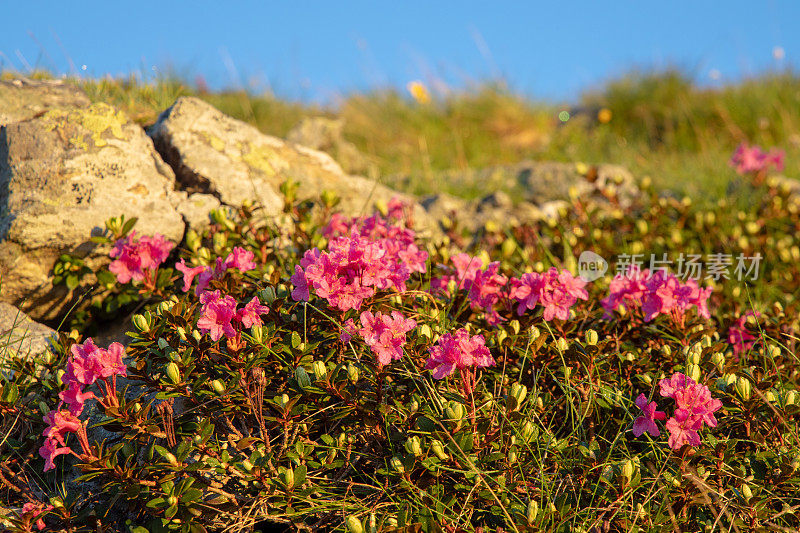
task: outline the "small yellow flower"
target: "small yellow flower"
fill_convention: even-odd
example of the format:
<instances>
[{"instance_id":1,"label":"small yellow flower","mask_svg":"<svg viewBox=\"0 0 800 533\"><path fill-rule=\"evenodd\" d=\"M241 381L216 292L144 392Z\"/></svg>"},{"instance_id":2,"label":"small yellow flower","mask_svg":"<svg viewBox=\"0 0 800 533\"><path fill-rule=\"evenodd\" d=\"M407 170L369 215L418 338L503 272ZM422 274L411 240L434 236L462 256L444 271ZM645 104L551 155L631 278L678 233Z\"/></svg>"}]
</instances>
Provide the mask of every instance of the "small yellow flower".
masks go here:
<instances>
[{"instance_id":1,"label":"small yellow flower","mask_svg":"<svg viewBox=\"0 0 800 533\"><path fill-rule=\"evenodd\" d=\"M425 84L420 81L416 80L408 83L407 85L407 89L413 98L420 104L424 105L429 103L431 99L430 93Z\"/></svg>"},{"instance_id":2,"label":"small yellow flower","mask_svg":"<svg viewBox=\"0 0 800 533\"><path fill-rule=\"evenodd\" d=\"M598 121L603 124L606 124L610 122L612 118L612 113L610 109L606 108L603 108L598 111L597 116Z\"/></svg>"}]
</instances>

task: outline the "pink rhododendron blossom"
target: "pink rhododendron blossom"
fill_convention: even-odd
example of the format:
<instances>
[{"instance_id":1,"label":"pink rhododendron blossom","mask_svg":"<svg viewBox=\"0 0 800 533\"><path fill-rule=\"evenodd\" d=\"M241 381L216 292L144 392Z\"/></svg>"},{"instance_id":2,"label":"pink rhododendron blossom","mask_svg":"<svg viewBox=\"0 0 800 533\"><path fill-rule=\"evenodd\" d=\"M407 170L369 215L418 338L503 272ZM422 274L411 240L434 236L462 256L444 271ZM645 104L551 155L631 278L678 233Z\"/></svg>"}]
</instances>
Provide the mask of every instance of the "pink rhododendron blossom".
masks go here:
<instances>
[{"instance_id":1,"label":"pink rhododendron blossom","mask_svg":"<svg viewBox=\"0 0 800 533\"><path fill-rule=\"evenodd\" d=\"M470 290L477 274L483 268L483 262L480 258L471 256L466 253L460 253L451 257L450 260L455 269L448 269L448 273L442 276L431 280L431 289L435 292L440 292L445 294L449 294L449 285L452 280L457 290ZM445 268L444 265L439 265Z\"/></svg>"},{"instance_id":2,"label":"pink rhododendron blossom","mask_svg":"<svg viewBox=\"0 0 800 533\"><path fill-rule=\"evenodd\" d=\"M43 513L54 509L53 505L46 504L39 502L28 502L23 505L20 516L31 515L30 519L34 519ZM34 523L38 530L44 529L47 526L41 518Z\"/></svg>"},{"instance_id":3,"label":"pink rhododendron blossom","mask_svg":"<svg viewBox=\"0 0 800 533\"><path fill-rule=\"evenodd\" d=\"M65 446L65 438L68 433L78 432L81 427L81 422L75 415L66 410L53 410L43 417L43 421L49 426L43 432L43 436L49 439L52 439L62 446Z\"/></svg>"},{"instance_id":4,"label":"pink rhododendron blossom","mask_svg":"<svg viewBox=\"0 0 800 533\"><path fill-rule=\"evenodd\" d=\"M257 266L254 260L254 253L239 246L233 248L231 252L224 261L227 268L234 268L239 270L242 272L246 272L255 269Z\"/></svg>"},{"instance_id":5,"label":"pink rhododendron blossom","mask_svg":"<svg viewBox=\"0 0 800 533\"><path fill-rule=\"evenodd\" d=\"M492 262L483 269L483 260L465 253L455 254L451 259L454 268L442 267L446 269L446 273L442 276L431 280L431 292L449 296L451 283L457 290L466 290L471 309L484 312L485 318L490 325L496 325L503 320L496 310L502 299L508 297L508 278L499 272L500 262Z\"/></svg>"},{"instance_id":6,"label":"pink rhododendron blossom","mask_svg":"<svg viewBox=\"0 0 800 533\"><path fill-rule=\"evenodd\" d=\"M517 314L522 315L527 309L534 309L537 304L542 305L544 309L543 317L547 322L556 318L562 320L569 319L569 310L579 299L588 300L588 293L585 288L586 281L573 276L569 271L565 270L560 271L553 267L541 274L535 273L526 273L520 279L512 281L511 297L519 303Z\"/></svg>"},{"instance_id":7,"label":"pink rhododendron blossom","mask_svg":"<svg viewBox=\"0 0 800 533\"><path fill-rule=\"evenodd\" d=\"M214 268L207 267L197 276L197 285L195 289L195 295L200 296L208 287L211 281L221 279L224 275L228 268L226 263L222 258L218 257L216 259Z\"/></svg>"},{"instance_id":8,"label":"pink rhododendron blossom","mask_svg":"<svg viewBox=\"0 0 800 533\"><path fill-rule=\"evenodd\" d=\"M747 329L747 320L749 316L758 316L757 312L748 311L740 317L737 320L728 330L728 341L733 347L734 355L737 359L743 353L749 350L755 343L758 337Z\"/></svg>"},{"instance_id":9,"label":"pink rhododendron blossom","mask_svg":"<svg viewBox=\"0 0 800 533\"><path fill-rule=\"evenodd\" d=\"M45 441L44 445L39 448L39 454L45 461L44 472L55 468L55 465L53 461L59 455L71 454L72 450L66 446L59 446L57 440L48 437Z\"/></svg>"},{"instance_id":10,"label":"pink rhododendron blossom","mask_svg":"<svg viewBox=\"0 0 800 533\"><path fill-rule=\"evenodd\" d=\"M782 171L784 166L785 151L778 149L772 149L768 152L763 151L759 146L753 145L751 146L746 143L741 143L735 151L730 161L730 165L740 174L759 173L766 170L771 166L778 172Z\"/></svg>"},{"instance_id":11,"label":"pink rhododendron blossom","mask_svg":"<svg viewBox=\"0 0 800 533\"><path fill-rule=\"evenodd\" d=\"M600 302L605 311L606 318L610 318L614 310L622 306L629 310L640 307L646 293L648 289L646 285L646 281L650 276L650 272L646 269L642 271L637 265L631 265L625 273L615 276L612 280L609 286L609 296Z\"/></svg>"},{"instance_id":12,"label":"pink rhododendron blossom","mask_svg":"<svg viewBox=\"0 0 800 533\"><path fill-rule=\"evenodd\" d=\"M198 329L204 332L208 332L212 340L216 341L220 339L223 334L230 337L234 337L236 332L231 323L236 314L236 302L230 295L223 296L219 290L203 292L200 296L200 300L203 305L201 311L201 316L197 323Z\"/></svg>"},{"instance_id":13,"label":"pink rhododendron blossom","mask_svg":"<svg viewBox=\"0 0 800 533\"><path fill-rule=\"evenodd\" d=\"M684 445L698 446L702 443L698 432L702 426L702 421L690 415L687 411L677 410L672 418L667 420L666 427L670 433L668 440L669 446L674 450L678 450Z\"/></svg>"},{"instance_id":14,"label":"pink rhododendron blossom","mask_svg":"<svg viewBox=\"0 0 800 533\"><path fill-rule=\"evenodd\" d=\"M263 324L260 315L268 313L269 309L268 307L261 304L258 298L254 296L244 307L236 311L235 317L244 327L249 328L255 325L261 326Z\"/></svg>"},{"instance_id":15,"label":"pink rhododendron blossom","mask_svg":"<svg viewBox=\"0 0 800 533\"><path fill-rule=\"evenodd\" d=\"M195 277L208 269L204 266L188 267L186 264L184 259L181 259L180 262L175 264L176 270L182 272L184 284L182 288L183 292L188 292Z\"/></svg>"},{"instance_id":16,"label":"pink rhododendron blossom","mask_svg":"<svg viewBox=\"0 0 800 533\"><path fill-rule=\"evenodd\" d=\"M442 379L451 374L457 369L461 370L473 367L487 367L496 364L486 345L482 335L470 336L466 328L461 328L453 334L447 332L441 336L435 345L429 348L430 356L426 364L426 369L432 369L434 379Z\"/></svg>"},{"instance_id":17,"label":"pink rhododendron blossom","mask_svg":"<svg viewBox=\"0 0 800 533\"><path fill-rule=\"evenodd\" d=\"M663 397L673 398L676 402L676 408L673 416L667 421L666 426L670 432L669 445L675 450L679 450L685 443L697 447L700 443L699 431L705 423L710 427L717 427L717 421L714 415L722 406L722 401L712 398L710 390L704 385L698 384L692 379L681 373L675 373L670 378L666 378L659 381L660 393Z\"/></svg>"},{"instance_id":18,"label":"pink rhododendron blossom","mask_svg":"<svg viewBox=\"0 0 800 533\"><path fill-rule=\"evenodd\" d=\"M95 398L95 395L91 392L83 392L81 384L76 381L71 381L67 387L67 389L59 393L59 397L68 407L69 412L74 416L78 416L82 413L84 406L86 400Z\"/></svg>"},{"instance_id":19,"label":"pink rhododendron blossom","mask_svg":"<svg viewBox=\"0 0 800 533\"><path fill-rule=\"evenodd\" d=\"M318 296L327 300L331 306L342 311L359 308L364 300L373 296L377 290L394 289L401 292L405 290L405 282L410 274L408 265L389 253L390 248L385 241L376 241L357 235L347 237L337 237L330 242L326 252L315 251L307 252L291 279L294 285L293 298L298 301L308 299L312 290Z\"/></svg>"},{"instance_id":20,"label":"pink rhododendron blossom","mask_svg":"<svg viewBox=\"0 0 800 533\"><path fill-rule=\"evenodd\" d=\"M151 237L144 236L136 240L134 231L125 238L117 240L109 256L116 259L109 266L109 271L115 274L119 283L126 283L130 281L140 281L144 280L146 272L156 270L166 259L175 245L168 241L160 234L156 234Z\"/></svg>"},{"instance_id":21,"label":"pink rhododendron blossom","mask_svg":"<svg viewBox=\"0 0 800 533\"><path fill-rule=\"evenodd\" d=\"M662 411L657 411L657 406L656 402L647 402L647 398L644 394L640 394L635 401L636 406L643 410L643 415L639 416L634 422L633 428L633 432L636 437L640 437L645 431L654 437L659 437L660 431L654 420L665 420L666 414Z\"/></svg>"},{"instance_id":22,"label":"pink rhododendron blossom","mask_svg":"<svg viewBox=\"0 0 800 533\"><path fill-rule=\"evenodd\" d=\"M346 344L351 341L353 337L357 334L358 328L352 319L348 319L343 325L342 330L339 337L341 342L344 344Z\"/></svg>"},{"instance_id":23,"label":"pink rhododendron blossom","mask_svg":"<svg viewBox=\"0 0 800 533\"><path fill-rule=\"evenodd\" d=\"M379 312L374 314L369 311L363 311L360 316L361 327L357 332L376 355L380 366L387 365L393 360L402 359L403 347L406 341L406 334L417 326L413 319L406 319L401 313L394 311L389 315L384 315Z\"/></svg>"},{"instance_id":24,"label":"pink rhododendron blossom","mask_svg":"<svg viewBox=\"0 0 800 533\"><path fill-rule=\"evenodd\" d=\"M650 321L662 314L670 316L674 322L682 324L687 311L694 306L699 316L709 319L708 299L712 291L711 287L701 288L695 280L690 279L683 283L675 276L663 270L658 270L652 273L648 270L641 270L633 264L624 275L615 276L609 287L609 296L601 301L606 318L610 318L615 310L622 306L629 311L641 309L645 321Z\"/></svg>"}]
</instances>

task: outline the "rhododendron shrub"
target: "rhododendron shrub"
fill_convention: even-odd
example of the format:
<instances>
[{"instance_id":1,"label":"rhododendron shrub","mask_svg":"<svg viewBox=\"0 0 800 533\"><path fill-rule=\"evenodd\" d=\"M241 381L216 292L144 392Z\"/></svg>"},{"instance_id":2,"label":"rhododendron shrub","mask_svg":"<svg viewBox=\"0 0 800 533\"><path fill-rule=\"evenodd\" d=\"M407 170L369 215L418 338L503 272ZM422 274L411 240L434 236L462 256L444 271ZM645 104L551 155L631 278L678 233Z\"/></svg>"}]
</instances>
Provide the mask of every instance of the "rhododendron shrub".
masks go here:
<instances>
[{"instance_id":1,"label":"rhododendron shrub","mask_svg":"<svg viewBox=\"0 0 800 533\"><path fill-rule=\"evenodd\" d=\"M769 167L773 167L778 172L783 171L784 165L785 151L774 148L766 152L758 146L745 143L741 143L736 149L730 160L729 164L740 174L755 174L766 171Z\"/></svg>"},{"instance_id":2,"label":"rhododendron shrub","mask_svg":"<svg viewBox=\"0 0 800 533\"><path fill-rule=\"evenodd\" d=\"M156 284L120 283L106 270L98 271L102 294L128 295L126 348L77 328L62 331L51 356L4 366L0 388L0 487L11 531L52 530L247 531L287 525L312 531L408 530L627 531L700 531L709 528L755 530L765 523L797 531L797 517L782 510L800 505L797 362L799 266L793 262L794 230L800 223L789 199L772 189L753 213L720 208L710 212L671 197L633 198L629 207L609 192L602 205L582 196L557 221L482 228L469 234L443 223L444 236L427 240L412 231L410 209L392 201L382 215L329 217L330 205L289 201L274 225L254 208L211 217L211 225L171 251L175 260L158 265ZM703 285L635 268L628 276L587 282L562 269L561 257L588 249L611 258L622 244L649 251L729 253L746 232L751 256L760 244L767 279L740 284L733 276L716 281L712 298ZM734 357L740 345L748 357ZM708 238L719 231L724 243Z\"/></svg>"}]
</instances>

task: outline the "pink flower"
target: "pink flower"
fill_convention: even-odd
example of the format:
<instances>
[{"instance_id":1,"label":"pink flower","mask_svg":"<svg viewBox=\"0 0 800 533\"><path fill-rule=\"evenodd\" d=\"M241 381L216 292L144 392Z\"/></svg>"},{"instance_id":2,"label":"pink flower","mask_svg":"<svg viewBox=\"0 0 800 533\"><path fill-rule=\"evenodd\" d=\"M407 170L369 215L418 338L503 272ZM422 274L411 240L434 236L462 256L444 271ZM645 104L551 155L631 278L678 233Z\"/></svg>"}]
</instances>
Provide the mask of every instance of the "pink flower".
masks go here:
<instances>
[{"instance_id":1,"label":"pink flower","mask_svg":"<svg viewBox=\"0 0 800 533\"><path fill-rule=\"evenodd\" d=\"M630 265L625 274L619 274L613 278L609 286L609 296L600 302L605 311L606 318L610 318L615 310L622 306L629 310L640 307L646 293L648 289L645 283L650 276L649 270L641 271L637 265Z\"/></svg>"},{"instance_id":2,"label":"pink flower","mask_svg":"<svg viewBox=\"0 0 800 533\"><path fill-rule=\"evenodd\" d=\"M226 257L225 262L227 268L235 268L243 272L255 269L257 266L254 260L254 253L239 246L233 248L231 253Z\"/></svg>"},{"instance_id":3,"label":"pink flower","mask_svg":"<svg viewBox=\"0 0 800 533\"><path fill-rule=\"evenodd\" d=\"M24 515L31 514L31 518L35 519L38 516L43 513L53 509L53 505L46 505L40 502L32 503L34 502L28 502L23 505L21 513ZM39 531L47 527L41 518L34 523Z\"/></svg>"},{"instance_id":4,"label":"pink flower","mask_svg":"<svg viewBox=\"0 0 800 533\"><path fill-rule=\"evenodd\" d=\"M675 397L676 392L683 390L689 385L696 382L690 378L689 378L682 373L675 373L669 378L664 378L659 381L660 393L662 397L676 398Z\"/></svg>"},{"instance_id":5,"label":"pink flower","mask_svg":"<svg viewBox=\"0 0 800 533\"><path fill-rule=\"evenodd\" d=\"M699 446L701 442L698 431L702 428L702 421L694 417L687 411L678 409L674 414L674 416L667 420L666 427L670 433L668 441L669 446L676 451L686 444L693 446Z\"/></svg>"},{"instance_id":6,"label":"pink flower","mask_svg":"<svg viewBox=\"0 0 800 533\"><path fill-rule=\"evenodd\" d=\"M636 437L640 437L645 431L654 437L660 436L660 431L654 420L664 420L666 416L665 412L656 410L657 406L656 402L647 402L647 398L644 394L640 394L635 401L636 406L643 410L643 415L638 417L634 422L633 428L633 432Z\"/></svg>"},{"instance_id":7,"label":"pink flower","mask_svg":"<svg viewBox=\"0 0 800 533\"><path fill-rule=\"evenodd\" d=\"M91 338L87 338L83 344L73 344L71 348L72 357L68 360L65 373L62 377L62 382L67 385L74 380L83 386L92 385L100 376L100 368L98 359L98 355L100 348L96 346Z\"/></svg>"},{"instance_id":8,"label":"pink flower","mask_svg":"<svg viewBox=\"0 0 800 533\"><path fill-rule=\"evenodd\" d=\"M374 314L369 311L363 311L360 316L361 328L357 331L376 355L380 366L388 365L393 359L398 360L402 358L403 350L406 340L406 334L417 326L413 319L407 319L399 312L393 311L390 316L379 313Z\"/></svg>"},{"instance_id":9,"label":"pink flower","mask_svg":"<svg viewBox=\"0 0 800 533\"><path fill-rule=\"evenodd\" d=\"M198 281L195 290L195 295L200 296L207 288L212 280L218 280L222 278L227 270L227 265L223 259L217 256L214 268L206 267L204 269L198 276Z\"/></svg>"},{"instance_id":10,"label":"pink flower","mask_svg":"<svg viewBox=\"0 0 800 533\"><path fill-rule=\"evenodd\" d=\"M255 325L263 325L260 315L265 314L269 311L268 307L261 304L258 298L254 296L244 307L236 311L236 320L242 323L244 327L249 328Z\"/></svg>"},{"instance_id":11,"label":"pink flower","mask_svg":"<svg viewBox=\"0 0 800 533\"><path fill-rule=\"evenodd\" d=\"M107 378L116 375L127 376L127 367L122 360L125 350L124 346L118 342L114 342L106 349L100 349L96 352L95 356L97 360L98 374L100 378Z\"/></svg>"},{"instance_id":12,"label":"pink flower","mask_svg":"<svg viewBox=\"0 0 800 533\"><path fill-rule=\"evenodd\" d=\"M748 311L736 320L734 324L730 326L728 333L728 341L733 347L735 356L738 360L739 355L749 350L755 343L758 337L747 330L747 322L748 316L758 316L757 312Z\"/></svg>"},{"instance_id":13,"label":"pink flower","mask_svg":"<svg viewBox=\"0 0 800 533\"><path fill-rule=\"evenodd\" d=\"M475 274L470 288L469 295L471 308L476 309L483 309L487 322L491 325L495 325L501 322L502 319L495 309L496 306L507 293L505 289L508 282L508 277L498 273L500 262L491 262L485 270L478 270Z\"/></svg>"},{"instance_id":14,"label":"pink flower","mask_svg":"<svg viewBox=\"0 0 800 533\"><path fill-rule=\"evenodd\" d=\"M303 268L299 265L295 265L295 274L291 276L290 280L294 286L294 288L291 293L292 299L296 301L309 301L310 297L309 285Z\"/></svg>"},{"instance_id":15,"label":"pink flower","mask_svg":"<svg viewBox=\"0 0 800 533\"><path fill-rule=\"evenodd\" d=\"M543 318L548 321L558 318L563 321L569 318L569 310L579 299L588 300L588 293L585 288L586 282L579 278L574 277L566 270L559 271L554 266L546 272L541 274L533 273L524 274L520 279L514 281L511 296L519 302L517 313L521 316L528 309L533 309L537 303L544 307Z\"/></svg>"},{"instance_id":16,"label":"pink flower","mask_svg":"<svg viewBox=\"0 0 800 533\"><path fill-rule=\"evenodd\" d=\"M730 161L730 165L740 174L758 173L764 171L772 165L779 172L783 170L785 153L783 150L776 149L772 149L768 152L764 152L761 148L755 145L751 146L746 143L741 143L735 151Z\"/></svg>"},{"instance_id":17,"label":"pink flower","mask_svg":"<svg viewBox=\"0 0 800 533\"><path fill-rule=\"evenodd\" d=\"M442 379L451 374L457 369L462 370L473 366L480 367L493 366L495 362L486 346L482 335L470 336L466 328L461 328L453 334L447 333L441 336L435 345L429 348L430 356L426 364L426 369L432 369L434 379Z\"/></svg>"},{"instance_id":18,"label":"pink flower","mask_svg":"<svg viewBox=\"0 0 800 533\"><path fill-rule=\"evenodd\" d=\"M678 409L676 413L680 410L688 411L689 415L694 417L711 427L717 427L717 421L713 413L722 408L722 403L719 399L712 399L710 391L707 386L691 382L685 388L676 390L674 396Z\"/></svg>"},{"instance_id":19,"label":"pink flower","mask_svg":"<svg viewBox=\"0 0 800 533\"><path fill-rule=\"evenodd\" d=\"M56 467L53 461L57 456L72 453L72 450L66 446L59 446L56 440L48 437L45 441L44 445L39 448L39 453L41 457L45 459L45 463L44 470L45 472Z\"/></svg>"},{"instance_id":20,"label":"pink flower","mask_svg":"<svg viewBox=\"0 0 800 533\"><path fill-rule=\"evenodd\" d=\"M49 426L43 431L43 436L49 439L53 439L61 445L65 447L65 438L68 433L78 432L81 427L81 423L75 415L65 410L53 410L43 417L43 421Z\"/></svg>"},{"instance_id":21,"label":"pink flower","mask_svg":"<svg viewBox=\"0 0 800 533\"><path fill-rule=\"evenodd\" d=\"M354 319L348 319L343 325L342 330L339 337L341 342L344 344L348 344L357 333L358 329L353 320Z\"/></svg>"},{"instance_id":22,"label":"pink flower","mask_svg":"<svg viewBox=\"0 0 800 533\"><path fill-rule=\"evenodd\" d=\"M434 292L438 291L445 294L449 294L448 286L450 281L454 281L456 285L457 290L470 289L477 274L483 267L483 262L480 258L471 256L465 253L460 253L451 257L451 261L455 268L454 272L450 268L450 273L445 275L440 278L433 278L431 281L431 287Z\"/></svg>"},{"instance_id":23,"label":"pink flower","mask_svg":"<svg viewBox=\"0 0 800 533\"><path fill-rule=\"evenodd\" d=\"M117 240L114 247L110 253L110 257L116 258L109 266L109 271L116 274L118 283L126 283L130 281L143 281L146 271L155 271L160 264L164 262L175 245L168 241L160 234L156 234L152 237L146 236L134 241L135 232L131 232L126 238Z\"/></svg>"},{"instance_id":24,"label":"pink flower","mask_svg":"<svg viewBox=\"0 0 800 533\"><path fill-rule=\"evenodd\" d=\"M69 411L72 415L77 416L81 414L86 400L96 398L92 392L83 392L82 387L77 381L73 381L68 385L67 389L59 393L59 397L63 402L67 404Z\"/></svg>"},{"instance_id":25,"label":"pink flower","mask_svg":"<svg viewBox=\"0 0 800 533\"><path fill-rule=\"evenodd\" d=\"M184 283L182 291L187 293L195 277L199 274L207 270L207 267L203 266L190 267L186 266L185 260L182 258L180 262L175 264L175 268L179 271L183 273L183 279Z\"/></svg>"},{"instance_id":26,"label":"pink flower","mask_svg":"<svg viewBox=\"0 0 800 533\"><path fill-rule=\"evenodd\" d=\"M202 315L198 321L197 326L201 331L208 332L213 341L217 341L221 338L223 334L229 337L234 337L236 332L231 323L236 314L236 301L230 296L222 296L219 290L203 292L200 296L200 300L202 304Z\"/></svg>"}]
</instances>

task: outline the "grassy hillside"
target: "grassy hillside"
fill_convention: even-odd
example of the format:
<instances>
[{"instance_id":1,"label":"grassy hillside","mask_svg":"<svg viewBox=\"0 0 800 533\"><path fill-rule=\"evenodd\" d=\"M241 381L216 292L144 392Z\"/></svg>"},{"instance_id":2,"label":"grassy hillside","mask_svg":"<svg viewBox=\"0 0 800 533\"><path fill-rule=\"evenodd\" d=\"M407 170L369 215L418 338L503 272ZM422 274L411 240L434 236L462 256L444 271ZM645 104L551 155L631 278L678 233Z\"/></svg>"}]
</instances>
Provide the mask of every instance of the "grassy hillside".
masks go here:
<instances>
[{"instance_id":1,"label":"grassy hillside","mask_svg":"<svg viewBox=\"0 0 800 533\"><path fill-rule=\"evenodd\" d=\"M254 125L264 132L282 137L304 117L322 115L345 119L344 136L362 151L369 161L369 174L385 182L420 194L442 190L466 197L484 193L479 186L464 187L452 173L442 176L443 170L475 168L527 159L618 163L627 166L638 176L649 175L657 187L671 188L698 198L715 198L725 194L733 174L726 163L731 152L742 141L783 148L787 153L787 176L800 176L793 162L800 151L800 76L793 72L774 73L721 88L701 88L679 71L632 73L583 96L577 105L569 106L538 102L510 91L502 84L489 84L444 96L433 95L429 103L421 103L405 93L391 90L346 96L335 108L323 108L279 99L270 95L254 95L241 92L206 93L179 79L166 79L147 85L134 80L76 80L95 101L107 101L123 108L141 124L150 123L180 95L196 95L231 115ZM566 122L558 118L565 110L571 114Z\"/></svg>"}]
</instances>

